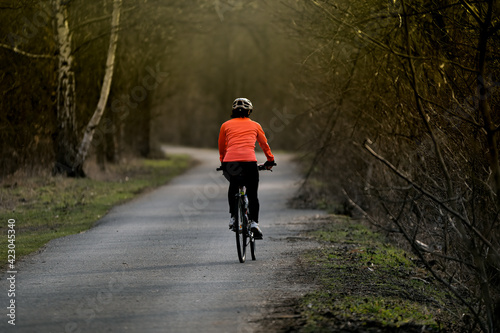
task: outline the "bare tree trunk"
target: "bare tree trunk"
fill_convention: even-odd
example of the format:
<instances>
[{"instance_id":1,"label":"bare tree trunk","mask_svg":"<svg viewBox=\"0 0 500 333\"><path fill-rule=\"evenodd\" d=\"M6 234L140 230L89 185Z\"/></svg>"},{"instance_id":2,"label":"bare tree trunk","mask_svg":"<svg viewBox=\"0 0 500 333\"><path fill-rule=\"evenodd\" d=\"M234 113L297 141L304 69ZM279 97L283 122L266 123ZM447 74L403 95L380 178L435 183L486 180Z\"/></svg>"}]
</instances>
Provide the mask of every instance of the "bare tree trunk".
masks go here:
<instances>
[{"instance_id":1,"label":"bare tree trunk","mask_svg":"<svg viewBox=\"0 0 500 333\"><path fill-rule=\"evenodd\" d=\"M71 176L74 173L72 168L74 160L77 142L76 132L75 109L76 92L75 87L75 78L72 66L73 60L71 35L68 23L68 18L67 1L61 0L53 0L53 5L55 17L56 42L58 49L58 76L57 99L56 109L57 123L57 129L53 136L56 161L53 172L57 174L65 173Z\"/></svg>"},{"instance_id":2,"label":"bare tree trunk","mask_svg":"<svg viewBox=\"0 0 500 333\"><path fill-rule=\"evenodd\" d=\"M407 53L407 59L409 66L410 72L408 76L413 92L417 110L433 143L435 153L445 179L446 189L448 199L453 198L454 194L453 186L450 174L446 163L443 154L440 144L429 121L429 117L424 108L418 86L416 71L414 61L412 57L412 49L409 22L409 14L407 10L405 1L401 1L403 11ZM444 254L448 253L450 245L449 242L449 216L444 216L443 235L443 239L444 241L443 248Z\"/></svg>"},{"instance_id":3,"label":"bare tree trunk","mask_svg":"<svg viewBox=\"0 0 500 333\"><path fill-rule=\"evenodd\" d=\"M490 99L491 91L490 84L488 81L486 70L486 57L488 46L488 39L491 37L490 30L492 23L493 0L487 1L488 8L483 22L479 22L480 28L480 35L478 43L477 77L477 81L479 96L479 101L478 105L480 114L482 115L487 136L488 151L490 156L490 167L492 171L493 180L497 197L497 203L500 203L500 161L498 148L497 129L491 117Z\"/></svg>"},{"instance_id":4,"label":"bare tree trunk","mask_svg":"<svg viewBox=\"0 0 500 333\"><path fill-rule=\"evenodd\" d=\"M483 21L478 20L480 31L479 42L478 40L477 80L479 96L479 101L478 105L479 111L483 118L487 141L487 146L490 159L490 164L496 197L496 202L500 204L500 167L497 134L498 130L492 119L490 104L490 97L491 91L489 82L487 82L486 63L486 57L488 46L488 40L491 36L490 31L492 24L493 0L486 1L487 10ZM487 259L480 255L482 253L476 253L475 260L479 268L478 273L480 276L480 287L486 310L489 332L496 332L499 327L495 327L495 302L492 298L488 276L486 267L488 266ZM494 261L493 267L499 263Z\"/></svg>"},{"instance_id":5,"label":"bare tree trunk","mask_svg":"<svg viewBox=\"0 0 500 333\"><path fill-rule=\"evenodd\" d=\"M425 111L420 94L418 90L417 76L414 61L412 57L412 49L409 22L409 15L406 9L406 5L405 1L401 1L404 15L404 25L406 41L407 55L407 59L410 71L409 79L413 92L418 113L424 124L426 129L432 140L435 153L440 165L445 180L448 198L452 198L454 195L453 185L448 168L446 164L440 144L429 121L429 117Z\"/></svg>"},{"instance_id":6,"label":"bare tree trunk","mask_svg":"<svg viewBox=\"0 0 500 333\"><path fill-rule=\"evenodd\" d=\"M96 129L103 115L109 94L111 86L115 61L116 48L118 40L120 13L121 12L122 0L113 0L113 8L111 32L110 40L106 65L106 69L100 96L96 109L85 130L83 139L79 147L77 155L73 165L73 169L77 176L84 176L83 168L83 164L86 158Z\"/></svg>"},{"instance_id":7,"label":"bare tree trunk","mask_svg":"<svg viewBox=\"0 0 500 333\"><path fill-rule=\"evenodd\" d=\"M138 127L139 131L136 134L137 139L136 143L136 147L141 157L149 157L151 150L150 144L151 136L151 107L150 102L143 104L143 108L139 117Z\"/></svg>"},{"instance_id":8,"label":"bare tree trunk","mask_svg":"<svg viewBox=\"0 0 500 333\"><path fill-rule=\"evenodd\" d=\"M105 158L106 162L112 163L116 163L118 161L117 156L117 135L118 127L116 119L115 121L115 116L113 112L109 112L105 115L107 123L107 129L104 134L105 150L104 148L105 154Z\"/></svg>"}]
</instances>

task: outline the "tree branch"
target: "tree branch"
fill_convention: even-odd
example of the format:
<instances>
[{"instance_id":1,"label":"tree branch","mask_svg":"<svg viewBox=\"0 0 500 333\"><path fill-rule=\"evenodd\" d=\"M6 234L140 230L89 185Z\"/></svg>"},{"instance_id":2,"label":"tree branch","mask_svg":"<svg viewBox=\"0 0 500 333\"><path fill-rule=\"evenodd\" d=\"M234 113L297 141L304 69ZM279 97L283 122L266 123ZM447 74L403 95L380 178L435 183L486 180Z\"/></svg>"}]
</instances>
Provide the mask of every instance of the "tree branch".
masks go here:
<instances>
[{"instance_id":1,"label":"tree branch","mask_svg":"<svg viewBox=\"0 0 500 333\"><path fill-rule=\"evenodd\" d=\"M489 32L489 37L491 37L495 35L500 29L500 23L496 25L497 26L492 27L490 31Z\"/></svg>"},{"instance_id":2,"label":"tree branch","mask_svg":"<svg viewBox=\"0 0 500 333\"><path fill-rule=\"evenodd\" d=\"M479 25L483 25L483 22L480 17L479 14L475 8L466 0L460 0L460 2L467 11L467 12L471 14L478 23Z\"/></svg>"},{"instance_id":3,"label":"tree branch","mask_svg":"<svg viewBox=\"0 0 500 333\"><path fill-rule=\"evenodd\" d=\"M341 25L347 26L349 28L354 31L354 33L360 37L361 39L366 40L377 46L390 52L393 54L406 59L425 60L429 60L433 58L429 57L424 57L414 56L398 52L393 49L388 45L372 37L355 26L339 19L333 14L326 9L320 4L315 0L311 0L311 2L322 10L335 22Z\"/></svg>"},{"instance_id":4,"label":"tree branch","mask_svg":"<svg viewBox=\"0 0 500 333\"><path fill-rule=\"evenodd\" d=\"M6 49L7 49L13 52L27 57L34 58L39 58L52 59L56 57L54 55L42 54L35 54L28 52L22 50L16 47L13 47L6 44L0 43L0 47Z\"/></svg>"},{"instance_id":5,"label":"tree branch","mask_svg":"<svg viewBox=\"0 0 500 333\"><path fill-rule=\"evenodd\" d=\"M112 17L111 13L110 15L107 15L94 18L81 22L77 25L73 26L73 28L71 29L75 30L79 29L83 27L87 27L87 25L98 22L111 19ZM125 13L130 12L137 9L138 8L137 6L133 6L133 7L126 9L122 9L122 13L124 14Z\"/></svg>"},{"instance_id":6,"label":"tree branch","mask_svg":"<svg viewBox=\"0 0 500 333\"><path fill-rule=\"evenodd\" d=\"M460 213L449 207L441 200L431 193L426 190L400 171L388 161L384 158L375 152L369 145L370 141L368 140L363 143L363 147L373 156L377 159L384 164L398 176L413 186L417 190L427 197L432 200L451 214L457 218L466 226L487 246L493 251L497 258L500 258L500 255L498 251L485 237L479 230L472 225L468 219L460 214Z\"/></svg>"},{"instance_id":7,"label":"tree branch","mask_svg":"<svg viewBox=\"0 0 500 333\"><path fill-rule=\"evenodd\" d=\"M383 230L390 233L401 233L401 231L397 229L389 228L388 228L384 226L379 223L373 218L362 208L353 201L348 194L344 188L342 188L342 192L349 203L351 205L359 211L363 216L365 218L374 226L379 229Z\"/></svg>"},{"instance_id":8,"label":"tree branch","mask_svg":"<svg viewBox=\"0 0 500 333\"><path fill-rule=\"evenodd\" d=\"M479 312L474 309L473 305L469 302L449 283L442 278L431 266L422 253L421 247L416 244L407 232L403 227L398 221L394 221L398 227L405 238L409 243L424 265L434 278L448 288L452 293L458 299L465 305L474 316L476 320L483 329L483 325L484 326L480 318Z\"/></svg>"}]
</instances>

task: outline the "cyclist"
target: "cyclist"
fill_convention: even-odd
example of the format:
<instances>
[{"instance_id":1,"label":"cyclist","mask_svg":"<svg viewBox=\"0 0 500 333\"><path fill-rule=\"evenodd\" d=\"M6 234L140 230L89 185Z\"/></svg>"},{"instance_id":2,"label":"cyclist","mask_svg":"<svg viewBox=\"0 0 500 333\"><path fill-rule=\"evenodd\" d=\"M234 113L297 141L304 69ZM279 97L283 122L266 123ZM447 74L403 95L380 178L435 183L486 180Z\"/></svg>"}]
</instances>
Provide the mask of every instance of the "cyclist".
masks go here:
<instances>
[{"instance_id":1,"label":"cyclist","mask_svg":"<svg viewBox=\"0 0 500 333\"><path fill-rule=\"evenodd\" d=\"M257 141L265 154L267 159L264 165L269 171L274 164L274 157L269 146L264 132L260 124L250 119L249 117L253 110L253 106L250 100L246 98L238 98L234 100L232 107L231 119L223 123L220 129L218 143L221 165L224 175L230 182L228 193L229 211L231 215L229 224L229 228L234 231L233 226L237 212L237 207L235 203L235 196L238 192L240 185L245 185L247 195L249 202L249 219L251 229L256 239L262 239L262 232L259 226L259 210L260 206L257 193L258 191L259 175L257 161L255 153L255 142Z\"/></svg>"}]
</instances>

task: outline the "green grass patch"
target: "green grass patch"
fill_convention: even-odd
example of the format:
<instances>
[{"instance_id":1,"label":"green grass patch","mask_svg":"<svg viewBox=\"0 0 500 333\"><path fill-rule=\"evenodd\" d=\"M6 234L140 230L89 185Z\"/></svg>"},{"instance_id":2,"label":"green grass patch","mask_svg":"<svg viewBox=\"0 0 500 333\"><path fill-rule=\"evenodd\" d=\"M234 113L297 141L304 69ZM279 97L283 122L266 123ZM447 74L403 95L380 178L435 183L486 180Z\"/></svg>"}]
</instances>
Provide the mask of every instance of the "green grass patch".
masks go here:
<instances>
[{"instance_id":1,"label":"green grass patch","mask_svg":"<svg viewBox=\"0 0 500 333\"><path fill-rule=\"evenodd\" d=\"M428 331L439 331L444 320L443 314L447 308L448 296L425 270L417 265L410 255L388 243L383 236L371 231L369 227L359 222L352 221L344 217L334 217L330 223L324 225L321 229L310 233L325 244L321 249L308 252L303 259L309 263L320 286L318 290L307 295L301 301L299 307L305 322L301 328L301 332L312 332L333 331L357 327L362 330L373 328L391 331L418 332L425 326Z\"/></svg>"},{"instance_id":2,"label":"green grass patch","mask_svg":"<svg viewBox=\"0 0 500 333\"><path fill-rule=\"evenodd\" d=\"M20 177L3 184L0 190L0 214L2 221L0 228L0 266L7 265L8 236L8 219L15 219L15 245L16 259L38 250L42 246L52 239L85 231L92 227L96 221L107 213L114 206L132 198L148 189L164 184L187 169L193 163L187 155L172 155L165 159L145 160L133 160L118 166L113 167L112 171L105 174L101 174L95 179L88 178L80 179L68 178L61 176L34 177L24 178Z\"/></svg>"}]
</instances>

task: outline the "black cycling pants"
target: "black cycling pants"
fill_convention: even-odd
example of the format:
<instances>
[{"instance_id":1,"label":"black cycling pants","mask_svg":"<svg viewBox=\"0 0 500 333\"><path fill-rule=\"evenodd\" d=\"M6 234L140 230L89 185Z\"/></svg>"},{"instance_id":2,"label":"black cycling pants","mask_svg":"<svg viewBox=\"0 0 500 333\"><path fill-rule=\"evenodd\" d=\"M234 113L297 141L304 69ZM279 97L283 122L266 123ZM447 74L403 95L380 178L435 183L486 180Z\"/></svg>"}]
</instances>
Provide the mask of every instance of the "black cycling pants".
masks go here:
<instances>
[{"instance_id":1,"label":"black cycling pants","mask_svg":"<svg viewBox=\"0 0 500 333\"><path fill-rule=\"evenodd\" d=\"M232 217L237 214L237 207L235 197L238 194L239 186L246 185L246 192L249 202L249 219L258 223L260 205L258 198L259 170L258 169L257 162L222 162L223 174L230 183L228 191L228 195L229 211Z\"/></svg>"}]
</instances>

